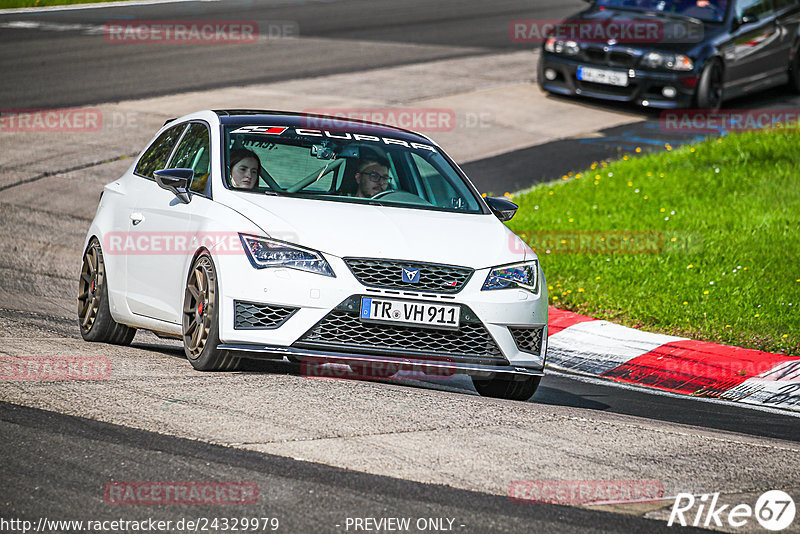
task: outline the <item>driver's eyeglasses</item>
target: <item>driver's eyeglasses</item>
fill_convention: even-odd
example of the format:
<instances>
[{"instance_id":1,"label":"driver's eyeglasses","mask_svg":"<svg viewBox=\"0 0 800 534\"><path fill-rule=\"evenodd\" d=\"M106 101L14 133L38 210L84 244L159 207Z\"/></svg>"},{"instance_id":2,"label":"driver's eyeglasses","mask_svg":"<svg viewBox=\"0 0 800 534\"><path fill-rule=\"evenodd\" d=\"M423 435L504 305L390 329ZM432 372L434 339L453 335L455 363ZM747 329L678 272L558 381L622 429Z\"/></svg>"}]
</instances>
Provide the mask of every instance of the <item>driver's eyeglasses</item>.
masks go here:
<instances>
[{"instance_id":1,"label":"driver's eyeglasses","mask_svg":"<svg viewBox=\"0 0 800 534\"><path fill-rule=\"evenodd\" d=\"M378 182L388 183L391 177L388 175L382 175L374 171L369 172L359 172L360 175L366 176L374 183L380 183Z\"/></svg>"}]
</instances>

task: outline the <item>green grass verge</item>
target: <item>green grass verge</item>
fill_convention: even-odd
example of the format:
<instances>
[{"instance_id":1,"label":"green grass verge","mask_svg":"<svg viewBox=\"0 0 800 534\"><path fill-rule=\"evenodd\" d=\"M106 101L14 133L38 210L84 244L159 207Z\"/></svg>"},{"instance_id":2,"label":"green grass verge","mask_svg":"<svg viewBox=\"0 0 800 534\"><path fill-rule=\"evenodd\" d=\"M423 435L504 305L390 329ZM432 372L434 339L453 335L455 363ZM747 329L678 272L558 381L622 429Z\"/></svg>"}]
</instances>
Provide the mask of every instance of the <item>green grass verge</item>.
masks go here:
<instances>
[{"instance_id":1,"label":"green grass verge","mask_svg":"<svg viewBox=\"0 0 800 534\"><path fill-rule=\"evenodd\" d=\"M122 1L120 0L0 0L0 9L18 8L27 7L40 7L66 5L81 4L115 1Z\"/></svg>"},{"instance_id":2,"label":"green grass verge","mask_svg":"<svg viewBox=\"0 0 800 534\"><path fill-rule=\"evenodd\" d=\"M551 305L647 330L800 356L800 133L782 130L752 132L711 139L690 147L595 165L585 172L520 193L512 198L521 208L509 226L536 249L547 279Z\"/></svg>"}]
</instances>

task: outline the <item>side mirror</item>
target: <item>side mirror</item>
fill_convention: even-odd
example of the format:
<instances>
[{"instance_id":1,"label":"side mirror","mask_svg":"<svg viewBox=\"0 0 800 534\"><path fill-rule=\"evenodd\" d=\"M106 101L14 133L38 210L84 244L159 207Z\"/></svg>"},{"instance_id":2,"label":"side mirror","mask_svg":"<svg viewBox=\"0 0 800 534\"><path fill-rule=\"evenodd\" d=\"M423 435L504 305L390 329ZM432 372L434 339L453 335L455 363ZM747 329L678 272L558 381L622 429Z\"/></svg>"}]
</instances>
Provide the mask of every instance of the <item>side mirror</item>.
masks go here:
<instances>
[{"instance_id":1,"label":"side mirror","mask_svg":"<svg viewBox=\"0 0 800 534\"><path fill-rule=\"evenodd\" d=\"M503 198L495 197L486 197L485 199L491 211L503 222L511 220L519 207L517 205Z\"/></svg>"},{"instance_id":2,"label":"side mirror","mask_svg":"<svg viewBox=\"0 0 800 534\"><path fill-rule=\"evenodd\" d=\"M186 168L174 168L172 169L163 169L154 172L155 179L160 187L172 192L182 203L189 203L191 198L190 196L189 187L193 179L194 170Z\"/></svg>"}]
</instances>

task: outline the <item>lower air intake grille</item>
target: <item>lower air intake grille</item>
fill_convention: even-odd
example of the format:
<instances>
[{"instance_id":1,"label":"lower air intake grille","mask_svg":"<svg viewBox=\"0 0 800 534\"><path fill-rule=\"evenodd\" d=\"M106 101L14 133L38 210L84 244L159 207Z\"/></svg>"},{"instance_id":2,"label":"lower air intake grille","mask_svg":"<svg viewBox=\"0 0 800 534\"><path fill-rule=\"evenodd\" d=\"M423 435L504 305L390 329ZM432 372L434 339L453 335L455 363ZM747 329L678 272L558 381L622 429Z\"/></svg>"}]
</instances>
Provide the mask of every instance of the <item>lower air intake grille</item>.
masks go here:
<instances>
[{"instance_id":1,"label":"lower air intake grille","mask_svg":"<svg viewBox=\"0 0 800 534\"><path fill-rule=\"evenodd\" d=\"M267 304L239 301L234 301L235 312L234 323L234 329L272 329L277 328L283 324L298 308Z\"/></svg>"},{"instance_id":2,"label":"lower air intake grille","mask_svg":"<svg viewBox=\"0 0 800 534\"><path fill-rule=\"evenodd\" d=\"M304 335L295 345L299 347L367 353L378 353L414 357L415 352L421 356L439 358L450 361L467 361L477 363L508 365L494 339L480 322L462 323L458 331L435 330L413 326L365 323L360 320L358 313L334 309Z\"/></svg>"},{"instance_id":3,"label":"lower air intake grille","mask_svg":"<svg viewBox=\"0 0 800 534\"><path fill-rule=\"evenodd\" d=\"M523 328L519 327L508 327L511 333L519 350L525 352L540 354L542 343L543 328L539 327L527 327Z\"/></svg>"}]
</instances>

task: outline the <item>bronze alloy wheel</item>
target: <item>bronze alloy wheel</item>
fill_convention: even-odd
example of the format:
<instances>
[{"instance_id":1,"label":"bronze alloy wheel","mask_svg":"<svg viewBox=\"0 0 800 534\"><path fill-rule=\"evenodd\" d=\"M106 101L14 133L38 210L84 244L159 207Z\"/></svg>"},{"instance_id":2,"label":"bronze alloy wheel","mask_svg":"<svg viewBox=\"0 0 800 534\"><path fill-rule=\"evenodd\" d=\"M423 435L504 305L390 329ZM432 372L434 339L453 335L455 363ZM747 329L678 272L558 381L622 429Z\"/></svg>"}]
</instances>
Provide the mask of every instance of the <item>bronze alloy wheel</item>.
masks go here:
<instances>
[{"instance_id":1,"label":"bronze alloy wheel","mask_svg":"<svg viewBox=\"0 0 800 534\"><path fill-rule=\"evenodd\" d=\"M116 322L110 312L108 292L108 282L106 268L100 243L96 238L92 238L84 253L78 287L78 317L81 335L86 341L101 342L123 345L129 345L135 335L136 329Z\"/></svg>"},{"instance_id":2,"label":"bronze alloy wheel","mask_svg":"<svg viewBox=\"0 0 800 534\"><path fill-rule=\"evenodd\" d=\"M79 283L78 300L78 314L82 332L90 332L96 320L100 306L101 289L105 282L105 270L99 244L94 241L87 249L84 255Z\"/></svg>"},{"instance_id":3,"label":"bronze alloy wheel","mask_svg":"<svg viewBox=\"0 0 800 534\"><path fill-rule=\"evenodd\" d=\"M191 359L199 358L208 341L214 315L216 298L216 277L214 269L209 256L201 256L195 263L188 280L184 298L183 319L183 338L187 356Z\"/></svg>"},{"instance_id":4,"label":"bronze alloy wheel","mask_svg":"<svg viewBox=\"0 0 800 534\"><path fill-rule=\"evenodd\" d=\"M219 310L218 279L213 261L209 253L203 253L194 260L188 277L185 291L182 318L183 341L185 354L194 368L201 371L231 371L239 369L242 360L238 355L225 350L219 350Z\"/></svg>"}]
</instances>

